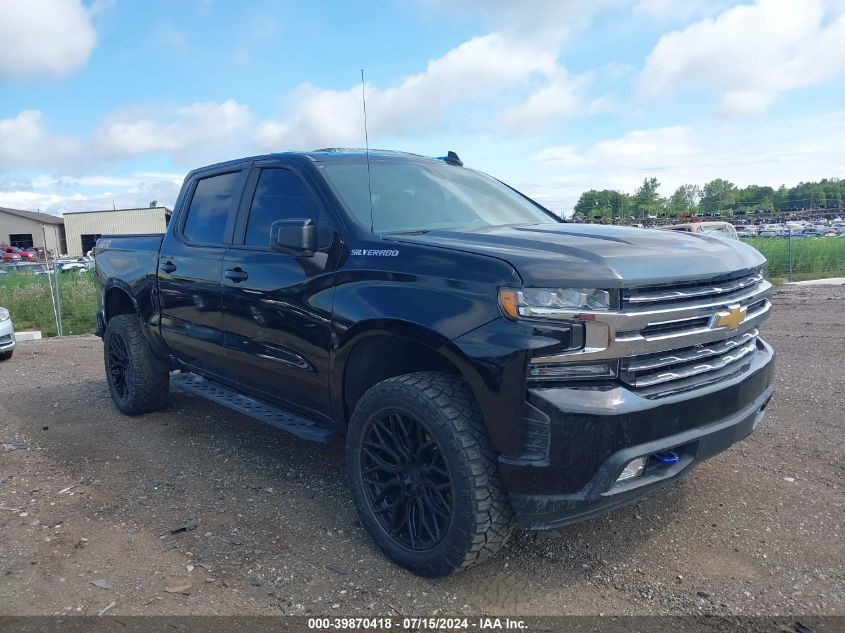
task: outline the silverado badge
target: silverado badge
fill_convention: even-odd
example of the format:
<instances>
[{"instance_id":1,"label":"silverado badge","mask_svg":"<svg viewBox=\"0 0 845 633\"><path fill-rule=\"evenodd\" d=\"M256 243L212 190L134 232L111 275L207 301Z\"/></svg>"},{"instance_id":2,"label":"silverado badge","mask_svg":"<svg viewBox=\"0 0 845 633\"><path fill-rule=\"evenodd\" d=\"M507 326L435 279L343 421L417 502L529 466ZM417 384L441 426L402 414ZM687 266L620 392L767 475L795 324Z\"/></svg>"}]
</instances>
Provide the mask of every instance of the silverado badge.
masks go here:
<instances>
[{"instance_id":1,"label":"silverado badge","mask_svg":"<svg viewBox=\"0 0 845 633\"><path fill-rule=\"evenodd\" d=\"M727 312L719 312L714 317L714 325L710 327L726 327L730 329L736 329L745 319L747 308L735 305L734 306L730 306Z\"/></svg>"}]
</instances>

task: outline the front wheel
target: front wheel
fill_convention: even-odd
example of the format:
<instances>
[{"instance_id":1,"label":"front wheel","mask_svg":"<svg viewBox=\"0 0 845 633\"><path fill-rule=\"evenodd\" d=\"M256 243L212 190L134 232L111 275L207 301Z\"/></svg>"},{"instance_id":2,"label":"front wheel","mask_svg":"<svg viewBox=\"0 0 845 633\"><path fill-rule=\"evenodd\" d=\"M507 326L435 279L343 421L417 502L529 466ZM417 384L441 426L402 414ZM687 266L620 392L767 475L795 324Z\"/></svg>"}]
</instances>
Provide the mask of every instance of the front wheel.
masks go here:
<instances>
[{"instance_id":1,"label":"front wheel","mask_svg":"<svg viewBox=\"0 0 845 633\"><path fill-rule=\"evenodd\" d=\"M141 328L141 324L137 316L133 314L115 316L109 320L104 338L104 362L106 375L112 399L121 412L128 415L136 415L162 409L166 405L169 389L169 371L153 354Z\"/></svg>"},{"instance_id":2,"label":"front wheel","mask_svg":"<svg viewBox=\"0 0 845 633\"><path fill-rule=\"evenodd\" d=\"M6 352L0 353L0 361L8 360L12 358L14 349Z\"/></svg>"},{"instance_id":3,"label":"front wheel","mask_svg":"<svg viewBox=\"0 0 845 633\"><path fill-rule=\"evenodd\" d=\"M346 450L348 472L353 497L363 522L374 540L388 557L414 573L430 577L443 576L486 559L504 544L514 527L513 514L499 477L494 453L489 449L483 420L468 385L459 377L433 372L421 372L388 379L369 389L356 406L350 424Z\"/></svg>"}]
</instances>

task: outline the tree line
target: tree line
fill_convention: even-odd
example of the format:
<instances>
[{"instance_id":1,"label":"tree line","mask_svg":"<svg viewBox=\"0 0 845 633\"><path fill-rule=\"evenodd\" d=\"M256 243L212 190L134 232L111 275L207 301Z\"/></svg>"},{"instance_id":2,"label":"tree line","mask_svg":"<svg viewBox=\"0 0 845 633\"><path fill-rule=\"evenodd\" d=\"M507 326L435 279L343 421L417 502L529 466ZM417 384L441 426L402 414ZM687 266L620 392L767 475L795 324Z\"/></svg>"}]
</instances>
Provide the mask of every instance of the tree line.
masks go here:
<instances>
[{"instance_id":1,"label":"tree line","mask_svg":"<svg viewBox=\"0 0 845 633\"><path fill-rule=\"evenodd\" d=\"M759 210L767 212L836 209L841 209L845 200L845 181L837 178L823 179L818 182L802 182L792 188L782 185L776 189L768 186L750 185L741 189L726 179L715 179L701 186L690 184L681 185L668 197L660 196L660 184L657 178L644 178L642 185L632 194L611 190L590 190L582 193L574 209L575 214L584 218L616 217L623 218L629 217L638 218L652 216L675 217L700 214L704 216L723 215L732 215L736 212L750 213Z\"/></svg>"}]
</instances>

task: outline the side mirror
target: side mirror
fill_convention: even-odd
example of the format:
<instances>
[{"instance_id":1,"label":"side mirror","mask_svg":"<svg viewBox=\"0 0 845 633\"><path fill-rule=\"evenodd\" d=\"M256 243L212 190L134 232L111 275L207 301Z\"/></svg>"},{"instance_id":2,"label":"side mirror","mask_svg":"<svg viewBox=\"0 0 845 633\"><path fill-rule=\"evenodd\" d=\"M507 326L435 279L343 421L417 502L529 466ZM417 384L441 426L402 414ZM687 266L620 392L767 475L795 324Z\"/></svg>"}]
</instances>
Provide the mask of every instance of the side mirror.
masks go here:
<instances>
[{"instance_id":1,"label":"side mirror","mask_svg":"<svg viewBox=\"0 0 845 633\"><path fill-rule=\"evenodd\" d=\"M270 233L270 249L290 254L305 256L312 255L317 248L317 228L314 219L293 219L276 221L272 223Z\"/></svg>"}]
</instances>

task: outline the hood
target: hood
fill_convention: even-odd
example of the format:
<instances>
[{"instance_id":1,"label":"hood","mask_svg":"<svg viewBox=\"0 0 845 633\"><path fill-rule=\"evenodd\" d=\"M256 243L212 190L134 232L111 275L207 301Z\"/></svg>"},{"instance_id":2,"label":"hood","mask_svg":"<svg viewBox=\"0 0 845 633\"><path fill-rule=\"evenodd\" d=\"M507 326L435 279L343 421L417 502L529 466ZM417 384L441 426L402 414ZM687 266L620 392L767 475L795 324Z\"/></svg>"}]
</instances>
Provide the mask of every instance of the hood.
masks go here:
<instances>
[{"instance_id":1,"label":"hood","mask_svg":"<svg viewBox=\"0 0 845 633\"><path fill-rule=\"evenodd\" d=\"M409 243L424 244L490 256L505 260L513 266L527 286L548 287L587 287L614 288L704 280L758 267L767 261L756 249L740 242L706 235L672 231L595 225L554 223L537 225L487 227L482 229L435 230L414 236L394 235L389 239Z\"/></svg>"}]
</instances>

